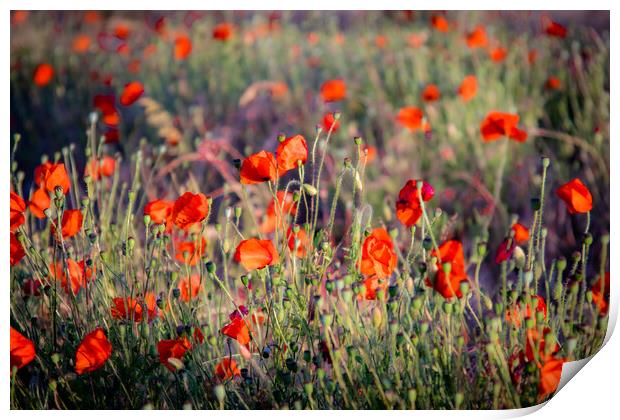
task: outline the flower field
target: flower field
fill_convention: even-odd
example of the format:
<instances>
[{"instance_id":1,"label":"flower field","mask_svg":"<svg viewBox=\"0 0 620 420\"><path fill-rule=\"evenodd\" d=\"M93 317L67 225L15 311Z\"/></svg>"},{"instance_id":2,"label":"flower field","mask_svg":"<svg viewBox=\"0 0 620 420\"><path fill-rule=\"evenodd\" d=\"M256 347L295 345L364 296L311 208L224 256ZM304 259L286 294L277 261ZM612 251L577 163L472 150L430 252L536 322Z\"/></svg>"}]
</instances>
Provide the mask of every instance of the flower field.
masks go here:
<instances>
[{"instance_id":1,"label":"flower field","mask_svg":"<svg viewBox=\"0 0 620 420\"><path fill-rule=\"evenodd\" d=\"M605 338L609 310L610 134L609 13L405 11L378 12L213 12L11 11L10 323L11 409L503 409L529 407L551 398L558 387L563 363L594 355Z\"/></svg>"}]
</instances>

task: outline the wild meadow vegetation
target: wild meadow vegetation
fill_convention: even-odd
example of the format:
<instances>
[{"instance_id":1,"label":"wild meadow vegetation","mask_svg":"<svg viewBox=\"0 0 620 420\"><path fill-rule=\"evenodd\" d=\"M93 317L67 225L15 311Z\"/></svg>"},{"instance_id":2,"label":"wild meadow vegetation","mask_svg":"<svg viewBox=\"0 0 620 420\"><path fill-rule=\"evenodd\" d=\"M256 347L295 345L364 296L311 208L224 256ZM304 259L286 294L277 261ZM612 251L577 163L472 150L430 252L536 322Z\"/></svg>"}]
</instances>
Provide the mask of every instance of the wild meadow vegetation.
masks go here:
<instances>
[{"instance_id":1,"label":"wild meadow vegetation","mask_svg":"<svg viewBox=\"0 0 620 420\"><path fill-rule=\"evenodd\" d=\"M10 235L11 409L282 409L500 409L533 406L551 397L558 386L563 363L593 354L605 337L609 299L609 33L580 21L534 13L431 12L11 12L11 192Z\"/></svg>"}]
</instances>

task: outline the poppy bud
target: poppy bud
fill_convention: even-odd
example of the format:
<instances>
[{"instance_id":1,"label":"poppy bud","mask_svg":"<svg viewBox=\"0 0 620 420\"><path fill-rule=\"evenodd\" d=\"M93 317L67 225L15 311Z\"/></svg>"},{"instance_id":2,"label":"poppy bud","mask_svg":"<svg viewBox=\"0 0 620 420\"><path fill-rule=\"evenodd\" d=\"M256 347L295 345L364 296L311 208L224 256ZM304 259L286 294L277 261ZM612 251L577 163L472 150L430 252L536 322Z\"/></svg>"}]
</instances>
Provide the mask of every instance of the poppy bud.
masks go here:
<instances>
[{"instance_id":1,"label":"poppy bud","mask_svg":"<svg viewBox=\"0 0 620 420\"><path fill-rule=\"evenodd\" d=\"M531 202L531 208L533 211L537 211L540 210L540 199L538 198L532 198L530 204Z\"/></svg>"},{"instance_id":2,"label":"poppy bud","mask_svg":"<svg viewBox=\"0 0 620 420\"><path fill-rule=\"evenodd\" d=\"M426 322L425 322L420 325L420 331L423 335L424 334L429 331L429 324Z\"/></svg>"},{"instance_id":3,"label":"poppy bud","mask_svg":"<svg viewBox=\"0 0 620 420\"><path fill-rule=\"evenodd\" d=\"M304 384L304 390L307 396L308 395L310 397L312 396L313 390L313 384L309 382Z\"/></svg>"},{"instance_id":4,"label":"poppy bud","mask_svg":"<svg viewBox=\"0 0 620 420\"><path fill-rule=\"evenodd\" d=\"M486 254L487 250L487 246L486 242L479 242L477 248L478 256L483 259Z\"/></svg>"},{"instance_id":5,"label":"poppy bud","mask_svg":"<svg viewBox=\"0 0 620 420\"><path fill-rule=\"evenodd\" d=\"M287 358L285 362L287 369L289 369L291 372L296 373L298 369L298 366L296 361L292 358Z\"/></svg>"},{"instance_id":6,"label":"poppy bud","mask_svg":"<svg viewBox=\"0 0 620 420\"><path fill-rule=\"evenodd\" d=\"M593 236L589 233L587 233L584 238L584 243L589 246L590 245L593 243Z\"/></svg>"},{"instance_id":7,"label":"poppy bud","mask_svg":"<svg viewBox=\"0 0 620 420\"><path fill-rule=\"evenodd\" d=\"M450 314L452 314L453 310L453 306L451 302L444 302L442 307L443 307L444 312L449 315Z\"/></svg>"},{"instance_id":8,"label":"poppy bud","mask_svg":"<svg viewBox=\"0 0 620 420\"><path fill-rule=\"evenodd\" d=\"M305 183L304 182L303 187L306 193L310 196L315 196L318 192L318 190L313 186L309 184Z\"/></svg>"},{"instance_id":9,"label":"poppy bud","mask_svg":"<svg viewBox=\"0 0 620 420\"><path fill-rule=\"evenodd\" d=\"M424 250L429 251L431 250L432 246L432 242L430 238L428 236L423 239L423 246Z\"/></svg>"},{"instance_id":10,"label":"poppy bud","mask_svg":"<svg viewBox=\"0 0 620 420\"><path fill-rule=\"evenodd\" d=\"M362 138L358 136L355 136L353 139L355 144L359 146L360 145L362 144Z\"/></svg>"},{"instance_id":11,"label":"poppy bud","mask_svg":"<svg viewBox=\"0 0 620 420\"><path fill-rule=\"evenodd\" d=\"M524 268L526 262L526 258L525 254L523 250L520 246L516 246L513 251L512 259L514 260L516 268L520 270Z\"/></svg>"},{"instance_id":12,"label":"poppy bud","mask_svg":"<svg viewBox=\"0 0 620 420\"><path fill-rule=\"evenodd\" d=\"M566 341L566 346L567 352L568 354L572 354L575 350L577 345L577 339L574 337L569 337Z\"/></svg>"},{"instance_id":13,"label":"poppy bud","mask_svg":"<svg viewBox=\"0 0 620 420\"><path fill-rule=\"evenodd\" d=\"M545 169L549 167L550 163L550 159L547 157L543 157L542 160L542 164Z\"/></svg>"},{"instance_id":14,"label":"poppy bud","mask_svg":"<svg viewBox=\"0 0 620 420\"><path fill-rule=\"evenodd\" d=\"M225 387L221 384L219 384L214 387L214 394L219 402L225 401L224 400L226 396L226 392Z\"/></svg>"},{"instance_id":15,"label":"poppy bud","mask_svg":"<svg viewBox=\"0 0 620 420\"><path fill-rule=\"evenodd\" d=\"M215 263L211 261L208 261L206 264L206 268L208 272L209 273L213 275L216 271L216 267L217 268Z\"/></svg>"},{"instance_id":16,"label":"poppy bud","mask_svg":"<svg viewBox=\"0 0 620 420\"><path fill-rule=\"evenodd\" d=\"M233 165L238 171L241 167L241 159L234 159L233 161Z\"/></svg>"},{"instance_id":17,"label":"poppy bud","mask_svg":"<svg viewBox=\"0 0 620 420\"><path fill-rule=\"evenodd\" d=\"M462 295L465 297L469 290L469 283L466 281L464 281L460 283L459 289Z\"/></svg>"},{"instance_id":18,"label":"poppy bud","mask_svg":"<svg viewBox=\"0 0 620 420\"><path fill-rule=\"evenodd\" d=\"M286 135L282 133L279 133L277 137L278 142L281 143L286 139Z\"/></svg>"},{"instance_id":19,"label":"poppy bud","mask_svg":"<svg viewBox=\"0 0 620 420\"><path fill-rule=\"evenodd\" d=\"M450 262L446 262L442 264L442 269L443 271L446 275L447 277L450 273L452 268L452 264Z\"/></svg>"},{"instance_id":20,"label":"poppy bud","mask_svg":"<svg viewBox=\"0 0 620 420\"><path fill-rule=\"evenodd\" d=\"M262 356L264 359L268 359L270 356L271 350L269 346L265 346L262 351Z\"/></svg>"},{"instance_id":21,"label":"poppy bud","mask_svg":"<svg viewBox=\"0 0 620 420\"><path fill-rule=\"evenodd\" d=\"M587 291L585 295L586 300L588 303L592 303L593 297L592 291Z\"/></svg>"},{"instance_id":22,"label":"poppy bud","mask_svg":"<svg viewBox=\"0 0 620 420\"><path fill-rule=\"evenodd\" d=\"M455 409L459 409L464 400L464 394L461 392L457 392L455 395Z\"/></svg>"},{"instance_id":23,"label":"poppy bud","mask_svg":"<svg viewBox=\"0 0 620 420\"><path fill-rule=\"evenodd\" d=\"M180 297L180 289L178 288L174 288L172 291L173 296L176 300L177 299Z\"/></svg>"},{"instance_id":24,"label":"poppy bud","mask_svg":"<svg viewBox=\"0 0 620 420\"><path fill-rule=\"evenodd\" d=\"M345 302L351 302L353 295L353 291L349 288L344 288L343 290L342 288L341 295L342 297Z\"/></svg>"},{"instance_id":25,"label":"poppy bud","mask_svg":"<svg viewBox=\"0 0 620 420\"><path fill-rule=\"evenodd\" d=\"M330 280L327 280L325 283L325 287L327 292L331 294L334 289L334 282Z\"/></svg>"}]
</instances>

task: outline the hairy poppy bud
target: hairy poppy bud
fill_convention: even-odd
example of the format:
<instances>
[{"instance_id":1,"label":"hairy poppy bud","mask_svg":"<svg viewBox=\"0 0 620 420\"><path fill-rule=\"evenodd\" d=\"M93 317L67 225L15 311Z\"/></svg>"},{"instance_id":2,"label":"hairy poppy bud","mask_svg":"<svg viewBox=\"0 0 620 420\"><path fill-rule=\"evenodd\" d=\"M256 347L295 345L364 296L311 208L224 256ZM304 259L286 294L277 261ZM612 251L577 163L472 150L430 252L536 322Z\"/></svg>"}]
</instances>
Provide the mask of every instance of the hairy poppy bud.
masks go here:
<instances>
[{"instance_id":1,"label":"hairy poppy bud","mask_svg":"<svg viewBox=\"0 0 620 420\"><path fill-rule=\"evenodd\" d=\"M214 387L214 393L218 401L221 402L225 399L226 395L226 391L224 386L221 384L219 384Z\"/></svg>"},{"instance_id":2,"label":"hairy poppy bud","mask_svg":"<svg viewBox=\"0 0 620 420\"><path fill-rule=\"evenodd\" d=\"M208 261L206 264L206 268L209 274L215 274L217 268L215 263L211 261Z\"/></svg>"}]
</instances>

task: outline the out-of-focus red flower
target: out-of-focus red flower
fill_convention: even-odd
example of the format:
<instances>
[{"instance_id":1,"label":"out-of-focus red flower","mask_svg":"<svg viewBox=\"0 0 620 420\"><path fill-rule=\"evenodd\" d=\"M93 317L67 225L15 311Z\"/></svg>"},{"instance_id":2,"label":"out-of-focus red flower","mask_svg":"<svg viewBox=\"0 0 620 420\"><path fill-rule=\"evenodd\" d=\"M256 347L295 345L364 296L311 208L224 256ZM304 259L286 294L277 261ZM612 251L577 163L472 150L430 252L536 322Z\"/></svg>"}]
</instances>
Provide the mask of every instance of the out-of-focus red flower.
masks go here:
<instances>
[{"instance_id":1,"label":"out-of-focus red flower","mask_svg":"<svg viewBox=\"0 0 620 420\"><path fill-rule=\"evenodd\" d=\"M416 107L404 107L399 110L397 117L397 121L402 125L412 131L416 130L421 128L422 124L423 114L422 110Z\"/></svg>"},{"instance_id":2,"label":"out-of-focus red flower","mask_svg":"<svg viewBox=\"0 0 620 420\"><path fill-rule=\"evenodd\" d=\"M101 14L97 11L89 10L91 11L84 11L83 20L84 23L89 24L93 24L101 21Z\"/></svg>"},{"instance_id":3,"label":"out-of-focus red flower","mask_svg":"<svg viewBox=\"0 0 620 420\"><path fill-rule=\"evenodd\" d=\"M310 244L308 236L304 228L301 226L296 234L290 226L287 232L288 246L290 251L295 253L297 258L304 258L308 251ZM295 246L296 241L299 243Z\"/></svg>"},{"instance_id":4,"label":"out-of-focus red flower","mask_svg":"<svg viewBox=\"0 0 620 420\"><path fill-rule=\"evenodd\" d=\"M545 362L540 370L540 378L538 388L538 397L539 401L554 393L559 385L562 371L562 366L566 360L562 358L551 358Z\"/></svg>"},{"instance_id":5,"label":"out-of-focus red flower","mask_svg":"<svg viewBox=\"0 0 620 420\"><path fill-rule=\"evenodd\" d=\"M423 45L424 45L428 37L427 33L425 32L422 32L418 33L413 33L407 36L407 43L413 48L419 48Z\"/></svg>"},{"instance_id":6,"label":"out-of-focus red flower","mask_svg":"<svg viewBox=\"0 0 620 420\"><path fill-rule=\"evenodd\" d=\"M377 35L375 39L375 44L379 49L383 49L388 43L388 38L384 35Z\"/></svg>"},{"instance_id":7,"label":"out-of-focus red flower","mask_svg":"<svg viewBox=\"0 0 620 420\"><path fill-rule=\"evenodd\" d=\"M254 326L262 324L264 321L264 316L260 312L251 314L251 322L244 318L244 313L240 313L236 311L230 316L231 322L223 327L220 331L223 334L236 340L240 345L247 346L250 342ZM243 306L242 309L246 309Z\"/></svg>"},{"instance_id":8,"label":"out-of-focus red flower","mask_svg":"<svg viewBox=\"0 0 620 420\"><path fill-rule=\"evenodd\" d=\"M193 274L188 278L186 277L181 279L178 284L178 287L180 291L180 297L183 302L190 302L190 300L195 299L203 288L199 274Z\"/></svg>"},{"instance_id":9,"label":"out-of-focus red flower","mask_svg":"<svg viewBox=\"0 0 620 420\"><path fill-rule=\"evenodd\" d=\"M482 26L477 26L474 30L468 33L466 37L466 42L469 48L481 48L486 46L488 42L485 28Z\"/></svg>"},{"instance_id":10,"label":"out-of-focus red flower","mask_svg":"<svg viewBox=\"0 0 620 420\"><path fill-rule=\"evenodd\" d=\"M144 215L150 215L151 221L155 224L163 224L170 218L174 204L174 202L169 200L158 199L148 203L144 209Z\"/></svg>"},{"instance_id":11,"label":"out-of-focus red flower","mask_svg":"<svg viewBox=\"0 0 620 420\"><path fill-rule=\"evenodd\" d=\"M157 349L160 361L169 371L173 372L177 369L174 364L170 363L170 359L182 360L186 352L191 348L191 344L187 338L178 338L176 339L159 341L157 345Z\"/></svg>"},{"instance_id":12,"label":"out-of-focus red flower","mask_svg":"<svg viewBox=\"0 0 620 420\"><path fill-rule=\"evenodd\" d=\"M270 181L274 181L277 177L277 169L278 165L276 159L272 153L263 150L244 159L240 169L240 182L243 184L255 184Z\"/></svg>"},{"instance_id":13,"label":"out-of-focus red flower","mask_svg":"<svg viewBox=\"0 0 620 420\"><path fill-rule=\"evenodd\" d=\"M196 242L192 241L185 241L177 243L175 249L176 253L175 256L176 260L184 264L192 266L196 265L200 260L205 251L206 246L206 242L203 236L198 247L196 246Z\"/></svg>"},{"instance_id":14,"label":"out-of-focus red flower","mask_svg":"<svg viewBox=\"0 0 620 420\"><path fill-rule=\"evenodd\" d=\"M235 360L229 357L226 357L220 362L216 365L215 370L216 375L223 381L227 380L240 375L240 371Z\"/></svg>"},{"instance_id":15,"label":"out-of-focus red flower","mask_svg":"<svg viewBox=\"0 0 620 420\"><path fill-rule=\"evenodd\" d=\"M459 87L457 92L461 96L462 100L466 102L472 99L476 96L477 92L477 78L473 75L467 75L463 80Z\"/></svg>"},{"instance_id":16,"label":"out-of-focus red flower","mask_svg":"<svg viewBox=\"0 0 620 420\"><path fill-rule=\"evenodd\" d=\"M33 192L29 202L29 208L31 213L37 218L41 219L45 218L44 211L49 208L51 204L51 200L47 191L43 188L39 188Z\"/></svg>"},{"instance_id":17,"label":"out-of-focus red flower","mask_svg":"<svg viewBox=\"0 0 620 420\"><path fill-rule=\"evenodd\" d=\"M589 212L593 208L592 196L589 190L582 182L579 178L575 178L559 187L556 191L557 196L564 201L570 214L583 213Z\"/></svg>"},{"instance_id":18,"label":"out-of-focus red flower","mask_svg":"<svg viewBox=\"0 0 620 420\"><path fill-rule=\"evenodd\" d=\"M306 141L304 137L300 135L297 135L290 137L279 143L276 152L276 158L279 176L284 174L288 171L297 168L299 164L305 164L308 156L308 150Z\"/></svg>"},{"instance_id":19,"label":"out-of-focus red flower","mask_svg":"<svg viewBox=\"0 0 620 420\"><path fill-rule=\"evenodd\" d=\"M497 63L503 62L505 59L508 53L507 49L503 47L499 46L498 47L492 48L489 52L489 56L491 60Z\"/></svg>"},{"instance_id":20,"label":"out-of-focus red flower","mask_svg":"<svg viewBox=\"0 0 620 420\"><path fill-rule=\"evenodd\" d=\"M529 240L529 232L528 228L519 223L516 223L512 225L511 229L514 233L514 239L518 244L523 243Z\"/></svg>"},{"instance_id":21,"label":"out-of-focus red flower","mask_svg":"<svg viewBox=\"0 0 620 420\"><path fill-rule=\"evenodd\" d=\"M550 90L560 90L562 85L560 80L556 77L552 76L550 76L545 83L545 89Z\"/></svg>"},{"instance_id":22,"label":"out-of-focus red flower","mask_svg":"<svg viewBox=\"0 0 620 420\"><path fill-rule=\"evenodd\" d=\"M340 122L334 118L334 113L330 112L329 112L324 115L323 122L323 128L325 132L329 132L330 128L334 133L338 130L340 126Z\"/></svg>"},{"instance_id":23,"label":"out-of-focus red flower","mask_svg":"<svg viewBox=\"0 0 620 420\"><path fill-rule=\"evenodd\" d=\"M434 84L429 84L424 90L422 93L422 97L423 101L428 102L432 102L436 101L441 98L441 94L439 88Z\"/></svg>"},{"instance_id":24,"label":"out-of-focus red flower","mask_svg":"<svg viewBox=\"0 0 620 420\"><path fill-rule=\"evenodd\" d=\"M116 160L109 156L103 156L102 159L92 158L90 160L86 166L84 172L84 176L89 176L95 181L99 180L102 177L111 177L114 173L116 165Z\"/></svg>"},{"instance_id":25,"label":"out-of-focus red flower","mask_svg":"<svg viewBox=\"0 0 620 420\"><path fill-rule=\"evenodd\" d=\"M133 81L127 84L126 84L120 98L121 105L126 106L130 106L142 96L144 92L144 87L141 82L137 81Z\"/></svg>"},{"instance_id":26,"label":"out-of-focus red flower","mask_svg":"<svg viewBox=\"0 0 620 420\"><path fill-rule=\"evenodd\" d=\"M33 77L33 81L37 86L42 87L48 85L54 77L54 69L50 64L46 63L40 63L35 69Z\"/></svg>"},{"instance_id":27,"label":"out-of-focus red flower","mask_svg":"<svg viewBox=\"0 0 620 420\"><path fill-rule=\"evenodd\" d=\"M99 369L103 366L110 356L112 351L112 345L108 340L105 333L102 328L98 328L86 335L77 349L75 359L75 370L78 375L85 373L94 371Z\"/></svg>"},{"instance_id":28,"label":"out-of-focus red flower","mask_svg":"<svg viewBox=\"0 0 620 420\"><path fill-rule=\"evenodd\" d=\"M450 28L450 25L448 21L444 16L440 15L434 15L432 16L431 17L431 26L436 30L440 32L448 32Z\"/></svg>"},{"instance_id":29,"label":"out-of-focus red flower","mask_svg":"<svg viewBox=\"0 0 620 420\"><path fill-rule=\"evenodd\" d=\"M362 147L362 159L365 159L365 163L366 165L372 162L376 158L377 152L376 147L366 145Z\"/></svg>"},{"instance_id":30,"label":"out-of-focus red flower","mask_svg":"<svg viewBox=\"0 0 620 420\"><path fill-rule=\"evenodd\" d=\"M493 111L488 114L482 122L480 126L480 131L485 142L494 141L503 137L507 137L519 142L525 141L527 137L527 132L518 128L517 125L520 119L518 115Z\"/></svg>"},{"instance_id":31,"label":"out-of-focus red flower","mask_svg":"<svg viewBox=\"0 0 620 420\"><path fill-rule=\"evenodd\" d=\"M30 279L26 279L22 285L22 290L25 296L40 296L41 294L41 288L42 284L40 280Z\"/></svg>"},{"instance_id":32,"label":"out-of-focus red flower","mask_svg":"<svg viewBox=\"0 0 620 420\"><path fill-rule=\"evenodd\" d=\"M14 265L18 264L25 255L25 251L22 246L15 233L10 232L10 266L14 266Z\"/></svg>"},{"instance_id":33,"label":"out-of-focus red flower","mask_svg":"<svg viewBox=\"0 0 620 420\"><path fill-rule=\"evenodd\" d=\"M535 322L536 318L532 312L532 301L536 300L534 311L537 313L542 312L545 320L547 316L547 308L545 300L540 296L534 295L525 303L525 314L522 313L521 305L517 304L510 309L506 310L506 321L520 327L524 319L532 318Z\"/></svg>"},{"instance_id":34,"label":"out-of-focus red flower","mask_svg":"<svg viewBox=\"0 0 620 420\"><path fill-rule=\"evenodd\" d=\"M177 61L185 60L188 57L192 50L192 42L188 36L184 35L180 35L175 39L174 48L174 56Z\"/></svg>"},{"instance_id":35,"label":"out-of-focus red flower","mask_svg":"<svg viewBox=\"0 0 620 420\"><path fill-rule=\"evenodd\" d=\"M195 194L190 192L186 192L174 202L171 214L171 220L179 229L188 230L193 226L202 222L207 216L209 212L209 202L207 196L201 193Z\"/></svg>"},{"instance_id":36,"label":"out-of-focus red flower","mask_svg":"<svg viewBox=\"0 0 620 420\"><path fill-rule=\"evenodd\" d=\"M461 299L462 295L460 288L460 284L467 281L468 277L465 271L464 256L461 242L456 240L448 240L439 246L439 250L434 249L430 255L438 257L437 264L437 271L434 283L427 276L426 284L432 287L445 298L449 299L455 296ZM444 263L450 263L450 272L446 273L443 268Z\"/></svg>"},{"instance_id":37,"label":"out-of-focus red flower","mask_svg":"<svg viewBox=\"0 0 620 420\"><path fill-rule=\"evenodd\" d=\"M378 278L385 279L390 277L396 266L397 258L392 240L387 231L383 228L377 228L372 231L370 235L366 237L362 245L362 257L360 267L360 271L364 276L377 275Z\"/></svg>"},{"instance_id":38,"label":"out-of-focus red flower","mask_svg":"<svg viewBox=\"0 0 620 420\"><path fill-rule=\"evenodd\" d=\"M156 298L153 293L147 293L143 300L129 297L125 298L121 297L117 297L112 300L111 315L114 319L126 320L133 321L138 323L142 321L145 307L146 309L148 323L157 317L157 311Z\"/></svg>"},{"instance_id":39,"label":"out-of-focus red flower","mask_svg":"<svg viewBox=\"0 0 620 420\"><path fill-rule=\"evenodd\" d=\"M88 51L92 42L90 36L83 34L79 34L74 37L72 44L72 49L75 53L82 54Z\"/></svg>"},{"instance_id":40,"label":"out-of-focus red flower","mask_svg":"<svg viewBox=\"0 0 620 420\"><path fill-rule=\"evenodd\" d=\"M234 32L233 25L227 22L223 22L216 25L213 31L212 35L214 39L221 41L226 41L231 38Z\"/></svg>"},{"instance_id":41,"label":"out-of-focus red flower","mask_svg":"<svg viewBox=\"0 0 620 420\"><path fill-rule=\"evenodd\" d=\"M506 261L511 258L512 255L516 246L516 242L511 238L505 238L498 247L496 254L495 260L496 264L500 264L502 262Z\"/></svg>"},{"instance_id":42,"label":"out-of-focus red flower","mask_svg":"<svg viewBox=\"0 0 620 420\"><path fill-rule=\"evenodd\" d=\"M321 96L325 102L333 102L343 100L346 96L346 85L344 81L340 79L336 79L332 80L329 80L323 83L321 87Z\"/></svg>"},{"instance_id":43,"label":"out-of-focus red flower","mask_svg":"<svg viewBox=\"0 0 620 420\"><path fill-rule=\"evenodd\" d=\"M120 119L120 115L116 107L116 98L114 94L107 95L101 94L97 94L94 98L93 103L94 107L98 109L102 114L102 120L106 125L110 127L115 127L119 125Z\"/></svg>"},{"instance_id":44,"label":"out-of-focus red flower","mask_svg":"<svg viewBox=\"0 0 620 420\"><path fill-rule=\"evenodd\" d=\"M399 221L404 225L408 227L415 225L422 215L422 210L420 206L419 195L417 188L417 181L411 178L400 191L398 199L396 203L396 214ZM434 197L434 190L432 186L423 180L421 193L423 201L427 202Z\"/></svg>"},{"instance_id":45,"label":"out-of-focus red flower","mask_svg":"<svg viewBox=\"0 0 620 420\"><path fill-rule=\"evenodd\" d=\"M124 40L128 39L131 33L131 30L128 25L122 23L118 23L114 28L114 35L118 38Z\"/></svg>"},{"instance_id":46,"label":"out-of-focus red flower","mask_svg":"<svg viewBox=\"0 0 620 420\"><path fill-rule=\"evenodd\" d=\"M25 223L25 218L24 213L26 209L26 204L24 200L18 195L11 191L10 194L10 231L15 232L21 225Z\"/></svg>"},{"instance_id":47,"label":"out-of-focus red flower","mask_svg":"<svg viewBox=\"0 0 620 420\"><path fill-rule=\"evenodd\" d=\"M83 220L83 216L82 212L78 208L73 210L65 210L62 217L61 224L61 231L62 237L66 239L75 236L81 229ZM52 225L52 233L55 234L55 230Z\"/></svg>"},{"instance_id":48,"label":"out-of-focus red flower","mask_svg":"<svg viewBox=\"0 0 620 420\"><path fill-rule=\"evenodd\" d=\"M66 293L70 293L71 290L75 296L81 288L85 286L84 267L72 259L68 258L66 261L66 271L64 261L59 261L50 266L50 277L56 281L60 280L62 286ZM69 281L67 281L67 270L69 275Z\"/></svg>"},{"instance_id":49,"label":"out-of-focus red flower","mask_svg":"<svg viewBox=\"0 0 620 420\"><path fill-rule=\"evenodd\" d=\"M261 269L279 262L279 255L271 240L263 240L252 238L240 242L236 249L234 257L236 262L240 263L246 270L251 271L257 269Z\"/></svg>"},{"instance_id":50,"label":"out-of-focus red flower","mask_svg":"<svg viewBox=\"0 0 620 420\"><path fill-rule=\"evenodd\" d=\"M565 38L567 35L567 28L557 22L553 21L547 17L542 17L542 24L545 32L548 36L560 38Z\"/></svg>"},{"instance_id":51,"label":"out-of-focus red flower","mask_svg":"<svg viewBox=\"0 0 620 420\"><path fill-rule=\"evenodd\" d=\"M364 288L365 290L363 294L361 292L358 296L358 299L373 300L377 300L377 292L381 290L385 293L388 287L389 283L388 279L382 279L375 275L371 275L364 280Z\"/></svg>"},{"instance_id":52,"label":"out-of-focus red flower","mask_svg":"<svg viewBox=\"0 0 620 420\"><path fill-rule=\"evenodd\" d=\"M283 229L285 225L285 221L290 213L291 216L296 215L297 209L297 204L294 202L292 193L283 191L278 191L276 195L279 206L279 211L276 205L276 200L273 198L267 208L265 217L259 228L261 232L266 234L274 232L276 228Z\"/></svg>"},{"instance_id":53,"label":"out-of-focus red flower","mask_svg":"<svg viewBox=\"0 0 620 420\"><path fill-rule=\"evenodd\" d=\"M12 327L10 327L10 363L11 369L15 368L20 369L30 363L35 358L36 354L34 343Z\"/></svg>"},{"instance_id":54,"label":"out-of-focus red flower","mask_svg":"<svg viewBox=\"0 0 620 420\"><path fill-rule=\"evenodd\" d=\"M591 290L592 294L592 300L598 308L599 312L603 316L607 314L609 309L610 287L610 272L605 272L604 280L600 275L592 286Z\"/></svg>"},{"instance_id":55,"label":"out-of-focus red flower","mask_svg":"<svg viewBox=\"0 0 620 420\"><path fill-rule=\"evenodd\" d=\"M538 55L538 53L536 49L531 49L528 53L527 58L530 65L535 63L537 59Z\"/></svg>"}]
</instances>

